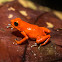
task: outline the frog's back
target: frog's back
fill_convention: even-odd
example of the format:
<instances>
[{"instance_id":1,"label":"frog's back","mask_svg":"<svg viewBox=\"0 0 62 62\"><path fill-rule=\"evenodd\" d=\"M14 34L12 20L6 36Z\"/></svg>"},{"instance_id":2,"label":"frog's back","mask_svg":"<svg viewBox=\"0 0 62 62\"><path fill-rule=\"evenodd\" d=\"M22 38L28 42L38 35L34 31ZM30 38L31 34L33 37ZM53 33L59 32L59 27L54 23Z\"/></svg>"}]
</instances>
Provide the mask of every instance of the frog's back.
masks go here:
<instances>
[{"instance_id":1,"label":"frog's back","mask_svg":"<svg viewBox=\"0 0 62 62\"><path fill-rule=\"evenodd\" d=\"M35 25L31 25L27 27L25 31L27 35L31 38L37 38L37 36L41 36L42 31L41 31L37 25L33 26Z\"/></svg>"}]
</instances>

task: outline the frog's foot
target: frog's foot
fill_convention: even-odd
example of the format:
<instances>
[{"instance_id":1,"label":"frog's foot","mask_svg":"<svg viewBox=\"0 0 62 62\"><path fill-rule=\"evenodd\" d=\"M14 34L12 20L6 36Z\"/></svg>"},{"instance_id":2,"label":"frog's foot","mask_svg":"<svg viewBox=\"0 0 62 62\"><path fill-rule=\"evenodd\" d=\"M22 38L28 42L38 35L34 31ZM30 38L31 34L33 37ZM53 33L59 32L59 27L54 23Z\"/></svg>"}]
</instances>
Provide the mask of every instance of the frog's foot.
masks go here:
<instances>
[{"instance_id":1,"label":"frog's foot","mask_svg":"<svg viewBox=\"0 0 62 62\"><path fill-rule=\"evenodd\" d=\"M18 42L16 38L15 41L17 44L22 44L22 41L21 40L19 41Z\"/></svg>"},{"instance_id":2,"label":"frog's foot","mask_svg":"<svg viewBox=\"0 0 62 62\"><path fill-rule=\"evenodd\" d=\"M41 42L44 42L44 43L41 44L41 46L46 44L49 40L50 39L50 35L46 35L46 36L41 36L41 38L39 36L36 41L39 45ZM45 42L44 41L45 41Z\"/></svg>"},{"instance_id":3,"label":"frog's foot","mask_svg":"<svg viewBox=\"0 0 62 62\"><path fill-rule=\"evenodd\" d=\"M18 44L21 44L23 42L19 41L18 42L15 38L15 42Z\"/></svg>"}]
</instances>

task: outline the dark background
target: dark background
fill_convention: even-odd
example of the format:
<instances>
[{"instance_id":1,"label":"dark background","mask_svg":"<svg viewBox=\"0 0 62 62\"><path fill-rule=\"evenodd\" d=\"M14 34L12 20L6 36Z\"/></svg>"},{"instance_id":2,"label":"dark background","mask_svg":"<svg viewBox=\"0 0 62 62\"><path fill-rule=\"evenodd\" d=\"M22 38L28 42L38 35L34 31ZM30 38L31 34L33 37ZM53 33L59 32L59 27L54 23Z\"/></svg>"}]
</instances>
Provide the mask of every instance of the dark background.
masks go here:
<instances>
[{"instance_id":1,"label":"dark background","mask_svg":"<svg viewBox=\"0 0 62 62\"><path fill-rule=\"evenodd\" d=\"M62 1L60 0L31 0L34 2L43 6L46 6L53 9L57 10L62 11Z\"/></svg>"}]
</instances>

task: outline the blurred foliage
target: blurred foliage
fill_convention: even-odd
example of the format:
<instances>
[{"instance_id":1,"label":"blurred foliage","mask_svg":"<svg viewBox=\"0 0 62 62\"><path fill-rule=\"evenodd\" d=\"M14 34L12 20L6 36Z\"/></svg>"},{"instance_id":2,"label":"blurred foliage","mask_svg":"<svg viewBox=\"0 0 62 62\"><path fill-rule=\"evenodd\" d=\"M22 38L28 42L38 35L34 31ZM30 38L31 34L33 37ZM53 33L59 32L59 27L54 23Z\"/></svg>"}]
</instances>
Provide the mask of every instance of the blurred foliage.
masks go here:
<instances>
[{"instance_id":1,"label":"blurred foliage","mask_svg":"<svg viewBox=\"0 0 62 62\"><path fill-rule=\"evenodd\" d=\"M19 3L22 4L23 7L30 8L34 10L38 10L37 9L36 5L31 1L29 0L18 0Z\"/></svg>"},{"instance_id":2,"label":"blurred foliage","mask_svg":"<svg viewBox=\"0 0 62 62\"><path fill-rule=\"evenodd\" d=\"M9 2L14 0L0 0L0 4L4 3L5 2Z\"/></svg>"},{"instance_id":3,"label":"blurred foliage","mask_svg":"<svg viewBox=\"0 0 62 62\"><path fill-rule=\"evenodd\" d=\"M52 11L58 17L62 20L62 12L60 11L53 10L45 6L42 6L42 5L37 5L37 4L35 4L35 2L32 2L32 0L18 0L18 1L22 6L24 6L25 8L30 8L34 10L46 11L46 12ZM5 2L15 1L14 0L0 0L0 5ZM43 0L44 4L46 3ZM33 1L35 1L35 0L33 0ZM37 2L38 0L36 0ZM40 0L39 0L40 1Z\"/></svg>"},{"instance_id":4,"label":"blurred foliage","mask_svg":"<svg viewBox=\"0 0 62 62\"><path fill-rule=\"evenodd\" d=\"M49 8L46 6L38 5L37 7L34 1L33 3L32 0L18 0L20 4L22 4L24 7L33 9L34 10L46 11L47 12L51 11L58 17L62 20L62 12L61 11L57 11ZM43 0L44 4L46 3L44 2ZM39 0L35 0L37 1Z\"/></svg>"}]
</instances>

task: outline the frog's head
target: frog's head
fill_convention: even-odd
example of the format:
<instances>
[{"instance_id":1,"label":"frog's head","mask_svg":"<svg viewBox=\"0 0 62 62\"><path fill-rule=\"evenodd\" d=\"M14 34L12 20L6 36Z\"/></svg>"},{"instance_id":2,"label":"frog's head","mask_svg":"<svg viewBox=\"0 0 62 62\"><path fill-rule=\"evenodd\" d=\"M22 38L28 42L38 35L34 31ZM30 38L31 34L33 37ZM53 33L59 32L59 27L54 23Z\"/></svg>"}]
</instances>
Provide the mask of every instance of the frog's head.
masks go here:
<instances>
[{"instance_id":1,"label":"frog's head","mask_svg":"<svg viewBox=\"0 0 62 62\"><path fill-rule=\"evenodd\" d=\"M11 25L12 27L17 29L20 30L20 26L21 20L20 18L15 18L17 19L12 19L11 21Z\"/></svg>"}]
</instances>

